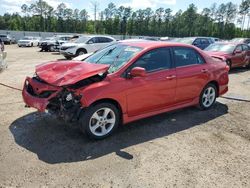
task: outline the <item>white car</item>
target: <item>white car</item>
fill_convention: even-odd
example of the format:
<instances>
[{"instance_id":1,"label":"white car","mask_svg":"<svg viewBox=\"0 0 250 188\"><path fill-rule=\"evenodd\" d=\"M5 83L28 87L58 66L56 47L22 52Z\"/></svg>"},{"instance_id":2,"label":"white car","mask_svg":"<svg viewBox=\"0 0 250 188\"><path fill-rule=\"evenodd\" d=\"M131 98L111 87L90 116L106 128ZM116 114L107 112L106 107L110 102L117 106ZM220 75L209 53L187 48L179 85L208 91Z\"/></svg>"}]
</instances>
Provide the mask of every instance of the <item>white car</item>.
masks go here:
<instances>
[{"instance_id":1,"label":"white car","mask_svg":"<svg viewBox=\"0 0 250 188\"><path fill-rule=\"evenodd\" d=\"M18 40L18 46L21 47L29 47L38 46L38 44L39 40L36 38L31 36L28 36L24 37L22 39Z\"/></svg>"},{"instance_id":2,"label":"white car","mask_svg":"<svg viewBox=\"0 0 250 188\"><path fill-rule=\"evenodd\" d=\"M80 55L72 59L74 61L83 61L94 53L93 51L92 53L88 53L86 54Z\"/></svg>"},{"instance_id":3,"label":"white car","mask_svg":"<svg viewBox=\"0 0 250 188\"><path fill-rule=\"evenodd\" d=\"M112 43L116 42L117 41L113 38L108 36L81 36L81 37L76 40L76 41L72 43L68 43L62 44L61 49L60 47L60 52L66 59L70 59L73 57L77 57L77 56L85 54L94 52L111 44Z\"/></svg>"}]
</instances>

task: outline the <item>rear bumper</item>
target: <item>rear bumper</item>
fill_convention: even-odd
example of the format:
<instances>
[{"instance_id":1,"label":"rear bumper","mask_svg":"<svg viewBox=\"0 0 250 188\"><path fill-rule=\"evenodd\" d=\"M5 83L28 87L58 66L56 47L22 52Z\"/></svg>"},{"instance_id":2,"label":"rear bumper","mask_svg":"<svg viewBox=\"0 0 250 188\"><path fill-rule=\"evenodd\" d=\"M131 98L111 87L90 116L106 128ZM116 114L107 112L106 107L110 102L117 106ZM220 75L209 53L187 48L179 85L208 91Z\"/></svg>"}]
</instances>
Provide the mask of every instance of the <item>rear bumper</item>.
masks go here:
<instances>
[{"instance_id":1,"label":"rear bumper","mask_svg":"<svg viewBox=\"0 0 250 188\"><path fill-rule=\"evenodd\" d=\"M46 85L33 80L32 78L28 77L27 77L24 83L22 94L23 100L28 107L32 107L37 109L38 111L43 112L45 111L50 101L50 99L54 98L61 90L60 89L56 91L48 97L46 98L42 98L38 96L40 95L36 96L32 95L28 90L28 87L32 87L34 90L34 91L38 89L37 88L41 89L40 88L44 89L45 88L52 89L53 87L54 86L48 86ZM45 90L42 90L38 92L41 92ZM55 88L55 86L54 89L58 89L59 88ZM40 87L41 86L43 87Z\"/></svg>"}]
</instances>

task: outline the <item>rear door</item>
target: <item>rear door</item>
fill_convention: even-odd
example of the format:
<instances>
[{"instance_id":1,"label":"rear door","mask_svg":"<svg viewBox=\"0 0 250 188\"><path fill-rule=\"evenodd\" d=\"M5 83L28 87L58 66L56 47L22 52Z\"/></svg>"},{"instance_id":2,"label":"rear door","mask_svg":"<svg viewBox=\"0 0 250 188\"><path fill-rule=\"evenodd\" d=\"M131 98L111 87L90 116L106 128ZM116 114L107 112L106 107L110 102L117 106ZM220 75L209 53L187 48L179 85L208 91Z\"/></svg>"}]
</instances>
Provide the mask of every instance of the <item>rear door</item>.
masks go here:
<instances>
[{"instance_id":1,"label":"rear door","mask_svg":"<svg viewBox=\"0 0 250 188\"><path fill-rule=\"evenodd\" d=\"M244 54L243 61L241 65L242 66L248 65L250 57L250 47L246 44L242 44L243 54Z\"/></svg>"},{"instance_id":2,"label":"rear door","mask_svg":"<svg viewBox=\"0 0 250 188\"><path fill-rule=\"evenodd\" d=\"M173 47L173 52L176 69L177 78L176 97L176 102L180 103L184 103L189 102L196 98L197 97L199 97L200 93L206 84L208 80L209 76L209 71L208 66L205 62L203 58L195 49L186 47L175 47L174 49Z\"/></svg>"},{"instance_id":3,"label":"rear door","mask_svg":"<svg viewBox=\"0 0 250 188\"><path fill-rule=\"evenodd\" d=\"M243 52L242 45L237 45L235 49L233 57L231 58L232 66L233 67L237 67L242 65L242 62L244 62L244 55L245 53ZM238 52L240 53L235 53Z\"/></svg>"}]
</instances>

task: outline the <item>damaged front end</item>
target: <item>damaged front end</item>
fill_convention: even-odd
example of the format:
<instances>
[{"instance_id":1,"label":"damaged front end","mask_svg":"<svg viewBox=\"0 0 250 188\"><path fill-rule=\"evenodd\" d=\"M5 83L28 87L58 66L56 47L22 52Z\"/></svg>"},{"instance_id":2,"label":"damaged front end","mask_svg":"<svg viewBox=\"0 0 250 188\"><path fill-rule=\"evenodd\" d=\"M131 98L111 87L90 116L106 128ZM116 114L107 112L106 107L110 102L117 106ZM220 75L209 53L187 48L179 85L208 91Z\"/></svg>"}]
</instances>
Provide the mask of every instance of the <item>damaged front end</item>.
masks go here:
<instances>
[{"instance_id":1,"label":"damaged front end","mask_svg":"<svg viewBox=\"0 0 250 188\"><path fill-rule=\"evenodd\" d=\"M84 87L93 83L98 82L104 79L106 75L96 75L89 78L80 81L74 84L67 86L54 86L49 84L42 80L38 76L32 77L34 78L27 77L25 81L23 90L22 95L23 95L23 99L27 107L31 107L36 108L40 112L48 112L68 122L72 122L77 121L81 111L84 107L81 103L82 95L76 94L78 90Z\"/></svg>"}]
</instances>

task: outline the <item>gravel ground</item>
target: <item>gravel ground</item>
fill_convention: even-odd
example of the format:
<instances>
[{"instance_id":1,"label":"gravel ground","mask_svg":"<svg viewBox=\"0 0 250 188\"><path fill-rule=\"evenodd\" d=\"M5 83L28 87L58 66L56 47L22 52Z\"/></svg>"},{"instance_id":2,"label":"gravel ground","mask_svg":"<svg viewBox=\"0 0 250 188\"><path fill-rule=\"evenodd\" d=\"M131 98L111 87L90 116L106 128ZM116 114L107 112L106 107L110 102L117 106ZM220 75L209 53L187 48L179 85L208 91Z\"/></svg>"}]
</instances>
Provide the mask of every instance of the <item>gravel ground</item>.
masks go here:
<instances>
[{"instance_id":1,"label":"gravel ground","mask_svg":"<svg viewBox=\"0 0 250 188\"><path fill-rule=\"evenodd\" d=\"M250 188L250 103L244 100L250 100L250 71L243 68L234 70L230 74L230 91L225 96L232 99L219 98L214 108L207 111L200 111L193 107L144 119L121 127L114 136L101 141L90 141L74 126L70 126L59 122L49 115L37 113L34 109L25 109L20 92L0 86L0 187L140 187L243 187ZM32 75L34 71L34 66L39 63L62 58L61 56L55 53L44 53L38 52L38 48L18 48L13 45L7 47L9 68L0 74L0 82L21 88L26 75ZM235 98L241 99L244 101L231 100Z\"/></svg>"}]
</instances>

